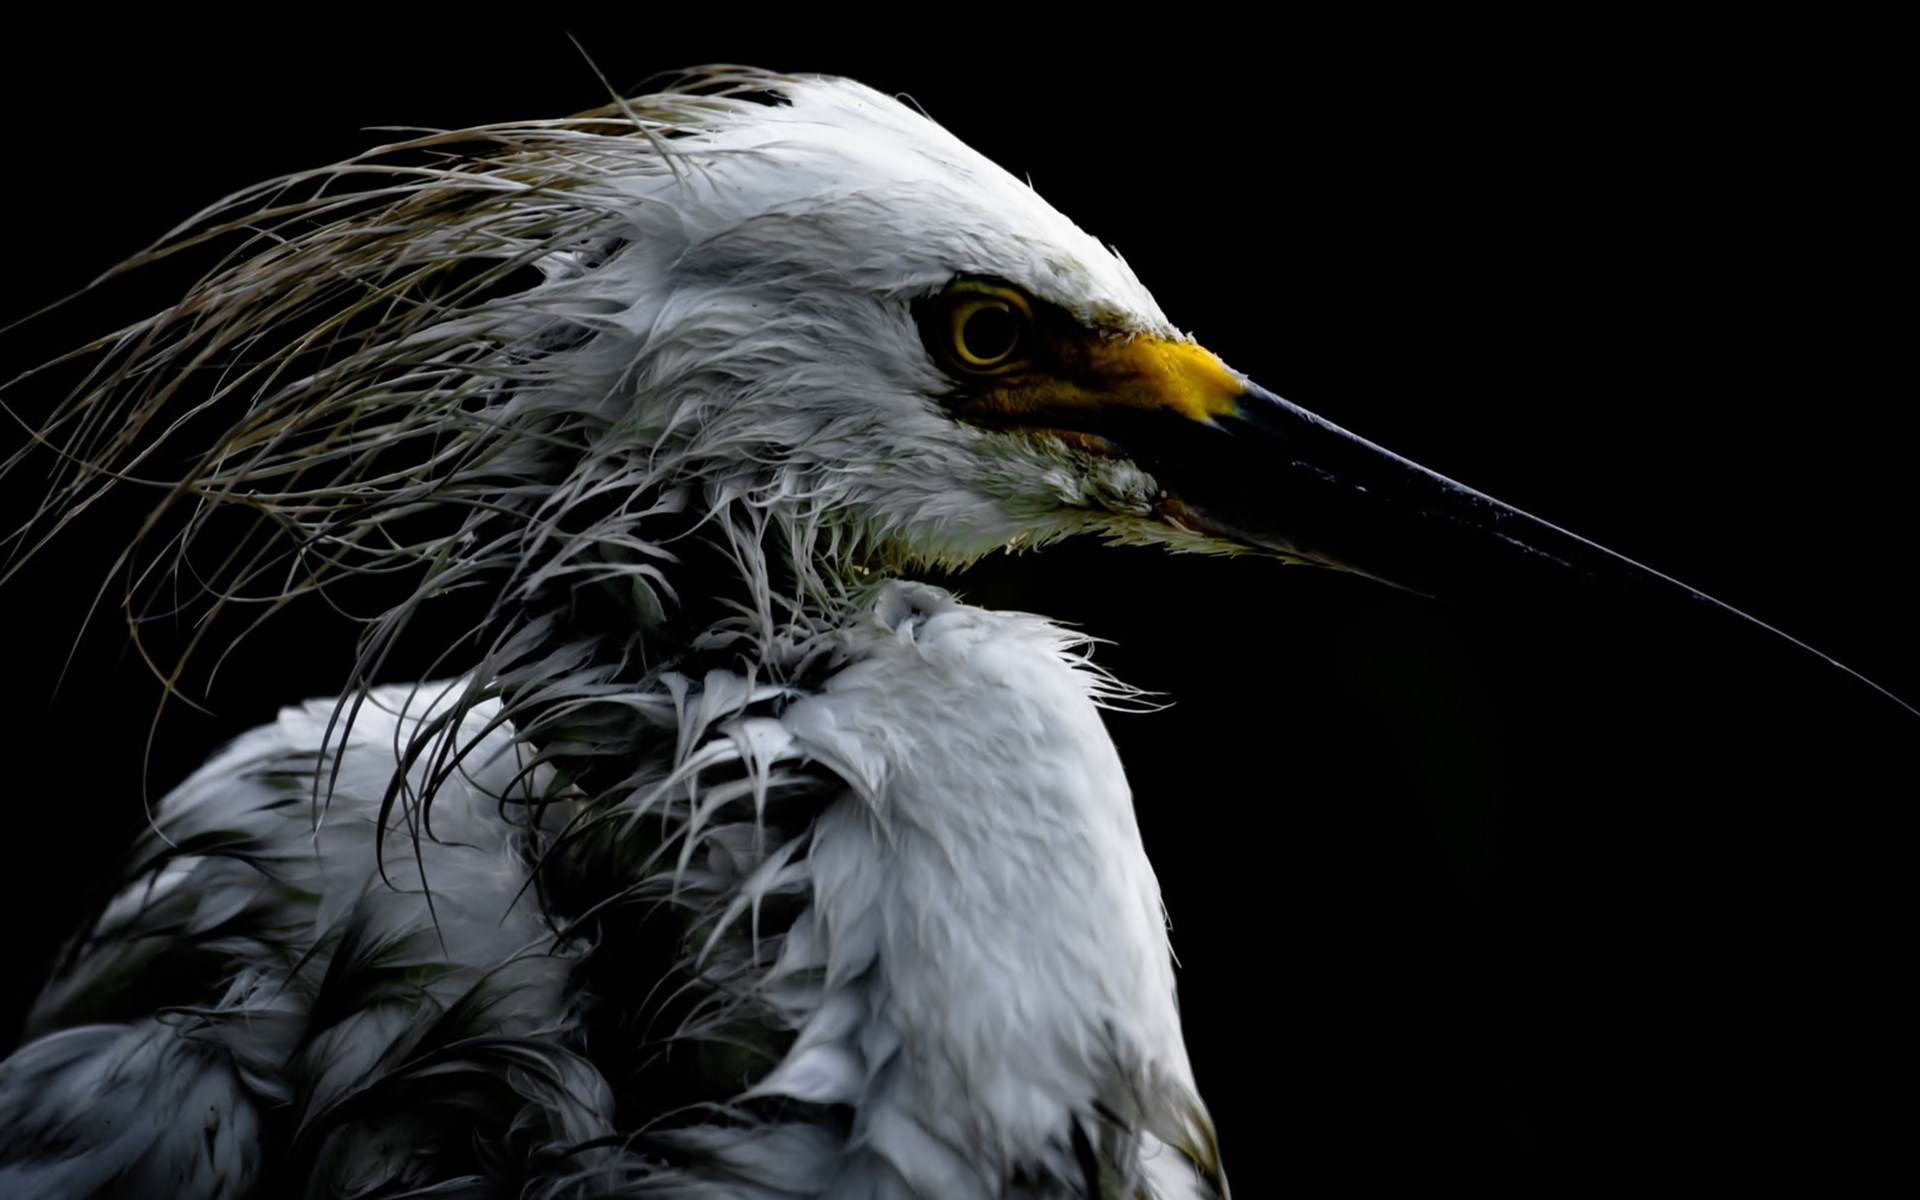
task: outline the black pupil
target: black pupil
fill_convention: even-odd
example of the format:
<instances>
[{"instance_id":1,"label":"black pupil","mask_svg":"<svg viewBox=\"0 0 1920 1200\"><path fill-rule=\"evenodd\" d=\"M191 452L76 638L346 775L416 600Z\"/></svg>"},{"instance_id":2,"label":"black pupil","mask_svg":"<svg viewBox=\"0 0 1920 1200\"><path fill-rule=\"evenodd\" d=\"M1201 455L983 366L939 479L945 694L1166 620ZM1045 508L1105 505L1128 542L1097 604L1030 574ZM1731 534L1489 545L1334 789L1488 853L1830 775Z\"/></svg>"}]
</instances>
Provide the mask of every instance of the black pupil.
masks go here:
<instances>
[{"instance_id":1,"label":"black pupil","mask_svg":"<svg viewBox=\"0 0 1920 1200\"><path fill-rule=\"evenodd\" d=\"M995 362L1009 355L1015 347L1019 334L1019 326L1015 317L1003 303L985 303L974 307L965 317L961 332L963 347L968 355L981 362Z\"/></svg>"}]
</instances>

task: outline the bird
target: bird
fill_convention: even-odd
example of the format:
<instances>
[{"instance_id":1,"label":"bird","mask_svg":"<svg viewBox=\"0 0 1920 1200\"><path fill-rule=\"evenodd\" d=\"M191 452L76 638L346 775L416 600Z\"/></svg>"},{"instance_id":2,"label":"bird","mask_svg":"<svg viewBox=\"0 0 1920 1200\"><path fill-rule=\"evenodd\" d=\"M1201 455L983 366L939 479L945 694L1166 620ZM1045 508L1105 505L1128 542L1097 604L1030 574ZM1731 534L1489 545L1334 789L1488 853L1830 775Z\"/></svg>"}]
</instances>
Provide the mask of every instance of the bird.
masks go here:
<instances>
[{"instance_id":1,"label":"bird","mask_svg":"<svg viewBox=\"0 0 1920 1200\"><path fill-rule=\"evenodd\" d=\"M1130 696L1080 657L1085 640L1037 619L991 613L898 575L1075 534L1318 562L1419 590L1516 549L1521 572L1617 573L1623 561L1407 465L1261 391L1179 333L1120 261L1016 182L899 102L840 81L723 72L586 118L421 138L394 155L244 195L197 227L259 237L247 257L111 347L105 388L135 436L78 402L60 418L85 464L60 506L153 460L144 433L206 351L227 355L210 389L249 408L170 492L149 557L128 560L145 602L197 540L224 558L207 590L234 607L393 574L412 583L370 626L359 680L445 597L482 592L469 675L301 706L232 746L163 802L131 876L34 1017L53 1029L165 959L213 957L220 993L162 1000L167 1017L54 1029L4 1067L17 1094L145 1056L147 1073L107 1071L132 1092L10 1108L15 1169L122 1187L132 1166L235 1191L303 1175L347 1195L468 1186L492 1170L553 1190L630 1187L640 1194L1186 1194L1224 1192L1224 1171L1184 1056L1158 899L1095 708ZM933 825L953 796L1119 802L1052 809L1017 828ZM673 978L620 979L622 940L673 944ZM259 515L265 545L227 554L222 520ZM168 1117L80 1139L86 1118L155 1111ZM1402 539L1358 542L1338 497ZM1628 566L1632 584L1706 605L1695 593ZM950 940L997 913L992 947ZM1025 961L969 964L969 951L1012 947ZM434 156L478 142L476 159L450 166ZM670 1112L640 1084L677 1083ZM1047 1017L1072 1023L1064 1062ZM1273 485L1273 449L1300 473ZM944 772L923 792L907 768Z\"/></svg>"}]
</instances>

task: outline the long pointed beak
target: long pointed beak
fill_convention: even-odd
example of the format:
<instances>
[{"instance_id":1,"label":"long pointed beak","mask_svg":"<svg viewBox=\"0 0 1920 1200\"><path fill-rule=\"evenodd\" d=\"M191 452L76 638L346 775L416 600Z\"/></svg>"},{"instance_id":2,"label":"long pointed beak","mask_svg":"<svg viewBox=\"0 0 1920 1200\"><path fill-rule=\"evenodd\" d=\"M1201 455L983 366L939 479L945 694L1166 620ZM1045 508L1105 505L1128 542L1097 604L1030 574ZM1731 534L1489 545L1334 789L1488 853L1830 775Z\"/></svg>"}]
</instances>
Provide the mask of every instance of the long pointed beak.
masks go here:
<instances>
[{"instance_id":1,"label":"long pointed beak","mask_svg":"<svg viewBox=\"0 0 1920 1200\"><path fill-rule=\"evenodd\" d=\"M1117 439L1168 490L1168 518L1195 529L1297 560L1351 571L1424 594L1452 600L1511 595L1514 585L1551 580L1557 585L1679 592L1706 604L1718 602L1615 553L1445 477L1347 431L1259 387L1248 383L1229 414L1159 425L1150 437Z\"/></svg>"},{"instance_id":2,"label":"long pointed beak","mask_svg":"<svg viewBox=\"0 0 1920 1200\"><path fill-rule=\"evenodd\" d=\"M1166 410L1109 412L1107 431L1168 493L1163 515L1177 524L1288 558L1351 571L1440 599L1510 605L1515 599L1574 589L1603 601L1687 607L1746 624L1831 664L1917 715L1920 711L1831 657L1698 590L1418 465L1254 385L1245 383L1239 395L1200 419Z\"/></svg>"}]
</instances>

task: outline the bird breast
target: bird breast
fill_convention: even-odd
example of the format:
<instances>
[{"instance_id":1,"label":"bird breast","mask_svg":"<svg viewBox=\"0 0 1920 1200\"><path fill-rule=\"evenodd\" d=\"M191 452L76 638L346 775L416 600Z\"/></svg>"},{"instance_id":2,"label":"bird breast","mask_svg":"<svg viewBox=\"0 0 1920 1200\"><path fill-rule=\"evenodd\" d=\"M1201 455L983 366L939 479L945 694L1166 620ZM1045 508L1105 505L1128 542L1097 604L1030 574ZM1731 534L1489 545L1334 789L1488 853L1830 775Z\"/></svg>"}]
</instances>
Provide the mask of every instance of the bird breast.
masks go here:
<instances>
[{"instance_id":1,"label":"bird breast","mask_svg":"<svg viewBox=\"0 0 1920 1200\"><path fill-rule=\"evenodd\" d=\"M821 815L810 853L815 895L812 928L794 932L790 959L804 946L823 946L828 992L785 1061L755 1090L856 1106L871 1116L870 1139L899 1141L897 1161L924 1157L923 1138L951 1147L1004 1146L1012 1161L1029 1161L1074 1118L1096 1111L1138 1112L1151 1080L1165 1077L1191 1092L1157 882L1145 857L1122 768L1094 701L1110 684L1071 653L1078 640L1037 618L969 608L931 587L895 583L879 596L872 621L849 632L853 661L782 717L795 739L852 785L847 798Z\"/></svg>"},{"instance_id":2,"label":"bird breast","mask_svg":"<svg viewBox=\"0 0 1920 1200\"><path fill-rule=\"evenodd\" d=\"M359 702L312 701L236 742L163 801L121 893L35 1008L36 1041L0 1068L0 1158L19 1159L40 1191L153 1162L191 1193L278 1169L258 1130L275 1111L297 1132L292 1160L324 1193L433 1186L461 1147L498 1137L497 1155L566 1177L620 1179L641 1195L760 1180L766 1195L1001 1197L1023 1180L1052 1195L1154 1179L1154 1194L1192 1195L1209 1138L1182 1041L1164 919L1123 774L1096 703L1124 692L1078 654L1086 641L1030 616L984 612L925 585L891 583L797 654L818 668L784 676L780 656L692 675L661 670L621 699L649 727L628 788L594 798L569 789L494 701L464 682L373 690ZM724 1110L621 1144L632 1076L605 1070L606 1030L646 1030L657 977L624 981L617 921L643 922L646 904L683 913L688 950L676 977L707 998L662 1040L774 1041L759 1066L731 1083ZM189 1091L207 1093L208 1130L165 1117ZM582 848L648 836L655 847L622 854ZM483 1086L502 1055L512 1058L511 1089ZM100 1071L119 1081L109 1095L76 1084Z\"/></svg>"}]
</instances>

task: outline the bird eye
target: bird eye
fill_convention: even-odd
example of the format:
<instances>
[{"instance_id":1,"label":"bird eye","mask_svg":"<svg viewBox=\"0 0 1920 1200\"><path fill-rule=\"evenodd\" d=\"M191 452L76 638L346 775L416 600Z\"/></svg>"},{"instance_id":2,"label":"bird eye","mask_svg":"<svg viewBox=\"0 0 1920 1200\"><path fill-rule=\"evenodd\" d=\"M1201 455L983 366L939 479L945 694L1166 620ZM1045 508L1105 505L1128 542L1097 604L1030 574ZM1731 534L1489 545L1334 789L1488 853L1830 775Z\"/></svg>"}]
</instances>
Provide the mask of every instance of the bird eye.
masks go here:
<instances>
[{"instance_id":1,"label":"bird eye","mask_svg":"<svg viewBox=\"0 0 1920 1200\"><path fill-rule=\"evenodd\" d=\"M953 367L972 373L994 373L1018 365L1026 359L1033 325L1032 309L1024 296L1015 289L969 281L953 285L942 298L943 328L939 330L938 344Z\"/></svg>"},{"instance_id":2,"label":"bird eye","mask_svg":"<svg viewBox=\"0 0 1920 1200\"><path fill-rule=\"evenodd\" d=\"M1001 298L983 296L969 298L955 305L951 316L954 352L966 365L983 368L999 366L1008 359L1019 345L1021 327L1012 305Z\"/></svg>"}]
</instances>

